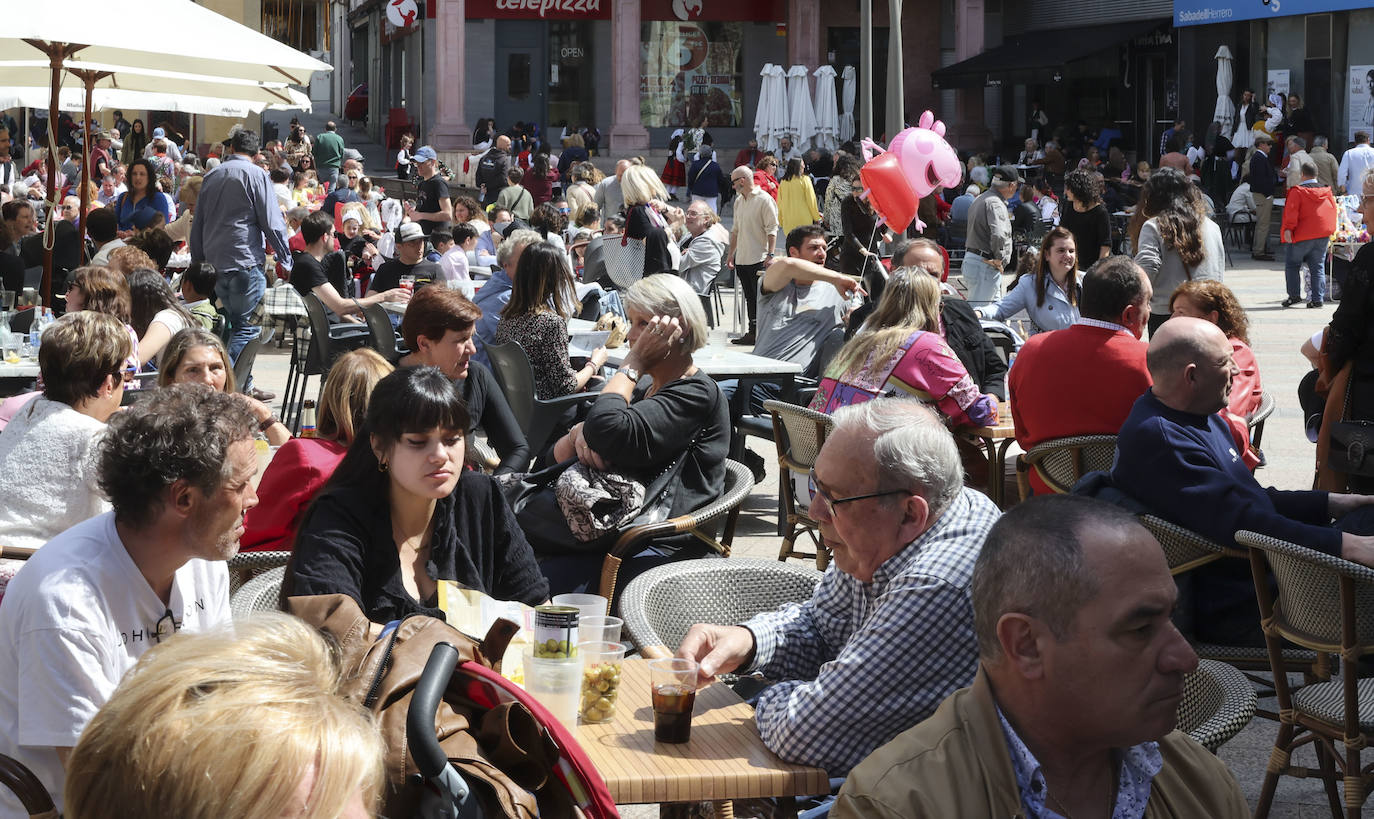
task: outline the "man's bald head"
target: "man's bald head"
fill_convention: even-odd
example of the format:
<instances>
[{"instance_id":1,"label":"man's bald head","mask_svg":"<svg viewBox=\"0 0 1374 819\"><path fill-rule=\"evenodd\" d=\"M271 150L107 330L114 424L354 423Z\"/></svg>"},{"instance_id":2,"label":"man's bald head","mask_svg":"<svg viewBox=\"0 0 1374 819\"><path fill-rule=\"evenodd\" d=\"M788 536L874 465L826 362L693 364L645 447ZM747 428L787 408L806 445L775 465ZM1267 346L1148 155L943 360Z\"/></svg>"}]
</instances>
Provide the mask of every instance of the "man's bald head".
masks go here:
<instances>
[{"instance_id":1,"label":"man's bald head","mask_svg":"<svg viewBox=\"0 0 1374 819\"><path fill-rule=\"evenodd\" d=\"M495 147L499 149L509 151L512 146L511 138L505 135L500 135L495 142Z\"/></svg>"},{"instance_id":2,"label":"man's bald head","mask_svg":"<svg viewBox=\"0 0 1374 819\"><path fill-rule=\"evenodd\" d=\"M1205 320L1180 316L1166 321L1152 336L1147 353L1147 366L1154 384L1154 394L1166 405L1181 411L1205 415L1219 410L1227 405L1231 377L1235 374L1230 342L1217 326Z\"/></svg>"},{"instance_id":3,"label":"man's bald head","mask_svg":"<svg viewBox=\"0 0 1374 819\"><path fill-rule=\"evenodd\" d=\"M620 180L623 176L624 172L634 163L627 159L622 159L617 162L615 166L615 175L617 180Z\"/></svg>"}]
</instances>

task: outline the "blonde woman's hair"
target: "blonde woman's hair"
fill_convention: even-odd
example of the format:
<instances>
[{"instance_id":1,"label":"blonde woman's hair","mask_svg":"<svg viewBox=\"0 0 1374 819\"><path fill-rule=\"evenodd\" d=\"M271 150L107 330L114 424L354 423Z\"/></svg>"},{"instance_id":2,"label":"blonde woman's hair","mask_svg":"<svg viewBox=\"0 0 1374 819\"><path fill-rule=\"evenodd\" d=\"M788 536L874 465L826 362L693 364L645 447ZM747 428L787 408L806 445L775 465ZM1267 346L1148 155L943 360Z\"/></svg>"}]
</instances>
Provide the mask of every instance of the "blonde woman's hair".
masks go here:
<instances>
[{"instance_id":1,"label":"blonde woman's hair","mask_svg":"<svg viewBox=\"0 0 1374 819\"><path fill-rule=\"evenodd\" d=\"M858 332L838 353L827 374L850 372L870 361L879 362L894 354L905 340L916 330L939 332L940 289L937 280L922 268L914 266L904 266L891 271L877 308L869 315Z\"/></svg>"},{"instance_id":2,"label":"blonde woman's hair","mask_svg":"<svg viewBox=\"0 0 1374 819\"><path fill-rule=\"evenodd\" d=\"M623 174L620 183L624 199L624 204L628 207L644 204L656 198L666 200L668 195L666 189L656 173L650 168L641 164L629 166Z\"/></svg>"},{"instance_id":3,"label":"blonde woman's hair","mask_svg":"<svg viewBox=\"0 0 1374 819\"><path fill-rule=\"evenodd\" d=\"M658 315L676 317L684 327L685 346L688 352L693 352L707 345L709 329L700 296L680 277L673 274L661 273L647 276L636 282L623 295L625 306L650 316Z\"/></svg>"},{"instance_id":4,"label":"blonde woman's hair","mask_svg":"<svg viewBox=\"0 0 1374 819\"><path fill-rule=\"evenodd\" d=\"M320 398L317 425L317 436L351 446L358 430L362 428L371 394L377 382L393 371L394 367L373 349L363 348L349 352L338 359L331 367Z\"/></svg>"},{"instance_id":5,"label":"blonde woman's hair","mask_svg":"<svg viewBox=\"0 0 1374 819\"><path fill-rule=\"evenodd\" d=\"M172 336L161 354L158 375L158 387L165 387L175 382L176 373L183 359L191 350L201 347L208 347L217 351L222 360L226 374L224 392L233 394L236 389L236 384L232 362L227 349L221 338L213 333L198 326L183 329Z\"/></svg>"},{"instance_id":6,"label":"blonde woman's hair","mask_svg":"<svg viewBox=\"0 0 1374 819\"><path fill-rule=\"evenodd\" d=\"M183 205L192 206L196 205L203 182L203 176L199 174L191 176L184 180L178 193L179 200Z\"/></svg>"},{"instance_id":7,"label":"blonde woman's hair","mask_svg":"<svg viewBox=\"0 0 1374 819\"><path fill-rule=\"evenodd\" d=\"M64 815L70 819L139 819L150 816L175 816L181 819L274 819L299 803L299 783L313 776L314 785L298 815L310 819L335 819L360 792L369 810L375 810L383 780L383 742L369 714L338 695L341 672L337 649L302 621L284 614L260 613L251 620L205 633L174 636L146 652L87 726L68 759Z\"/></svg>"}]
</instances>

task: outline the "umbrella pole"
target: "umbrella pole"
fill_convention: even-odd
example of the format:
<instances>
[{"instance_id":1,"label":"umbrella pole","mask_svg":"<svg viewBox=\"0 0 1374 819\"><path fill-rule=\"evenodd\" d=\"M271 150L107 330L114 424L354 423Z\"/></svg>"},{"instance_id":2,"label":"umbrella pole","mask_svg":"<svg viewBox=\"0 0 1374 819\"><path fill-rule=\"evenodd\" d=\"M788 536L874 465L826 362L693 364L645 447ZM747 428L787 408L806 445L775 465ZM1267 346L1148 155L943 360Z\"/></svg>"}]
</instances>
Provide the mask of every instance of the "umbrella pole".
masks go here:
<instances>
[{"instance_id":1,"label":"umbrella pole","mask_svg":"<svg viewBox=\"0 0 1374 819\"><path fill-rule=\"evenodd\" d=\"M84 81L84 108L85 136L83 140L83 156L81 180L79 194L80 203L78 217L78 239L84 256L86 224L85 220L89 199L90 167L90 150L92 139L91 119L92 115L92 100L97 74L92 71L81 70L72 72Z\"/></svg>"},{"instance_id":2,"label":"umbrella pole","mask_svg":"<svg viewBox=\"0 0 1374 819\"><path fill-rule=\"evenodd\" d=\"M60 43L47 44L51 73L50 89L48 154L46 163L47 169L47 215L45 227L43 272L41 283L41 302L44 307L51 306L51 293L53 269L53 254L54 220L60 212L54 205L56 194L56 176L57 172L55 135L58 121L62 66L64 61L64 48Z\"/></svg>"}]
</instances>

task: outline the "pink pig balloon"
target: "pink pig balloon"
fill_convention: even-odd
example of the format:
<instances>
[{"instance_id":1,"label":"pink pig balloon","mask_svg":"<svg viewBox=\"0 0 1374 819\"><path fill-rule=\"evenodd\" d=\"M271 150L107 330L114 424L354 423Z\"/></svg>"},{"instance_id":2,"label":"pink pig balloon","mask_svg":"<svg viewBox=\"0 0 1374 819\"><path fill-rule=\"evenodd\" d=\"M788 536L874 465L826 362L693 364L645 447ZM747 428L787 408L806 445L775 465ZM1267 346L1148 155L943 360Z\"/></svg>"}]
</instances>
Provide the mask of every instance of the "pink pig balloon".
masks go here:
<instances>
[{"instance_id":1,"label":"pink pig balloon","mask_svg":"<svg viewBox=\"0 0 1374 819\"><path fill-rule=\"evenodd\" d=\"M918 127L903 130L890 143L889 152L896 154L905 175L919 198L929 195L936 187L955 187L962 181L962 167L955 150L944 140L945 128L943 122L935 120L932 112L926 111L921 116Z\"/></svg>"}]
</instances>

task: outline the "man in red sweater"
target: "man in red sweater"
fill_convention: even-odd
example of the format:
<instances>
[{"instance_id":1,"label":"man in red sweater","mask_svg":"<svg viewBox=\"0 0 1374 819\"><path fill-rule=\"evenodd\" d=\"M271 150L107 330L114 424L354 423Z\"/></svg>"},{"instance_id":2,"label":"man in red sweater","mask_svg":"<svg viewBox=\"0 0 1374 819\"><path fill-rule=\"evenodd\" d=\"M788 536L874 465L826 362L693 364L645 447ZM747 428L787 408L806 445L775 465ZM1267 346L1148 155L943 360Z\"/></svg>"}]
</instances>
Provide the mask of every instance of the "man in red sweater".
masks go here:
<instances>
[{"instance_id":1,"label":"man in red sweater","mask_svg":"<svg viewBox=\"0 0 1374 819\"><path fill-rule=\"evenodd\" d=\"M1117 434L1136 400L1152 383L1146 364L1147 344L1140 340L1148 318L1152 287L1142 269L1128 256L1110 256L1096 263L1084 276L1079 320L1071 327L1032 336L1020 350L1007 378L1017 442L1025 451L1044 441L1076 435ZM1030 478L1034 494L1048 494L1050 490L1033 471Z\"/></svg>"},{"instance_id":2,"label":"man in red sweater","mask_svg":"<svg viewBox=\"0 0 1374 819\"><path fill-rule=\"evenodd\" d=\"M1301 301L1299 273L1303 264L1307 263L1310 279L1307 307L1322 308L1325 298L1325 262L1328 240L1335 230L1337 223L1336 205L1331 189L1320 184L1317 178L1317 166L1308 156L1300 160L1301 183L1287 190L1282 224L1281 241L1286 245L1285 272L1287 297L1282 303L1285 308Z\"/></svg>"}]
</instances>

